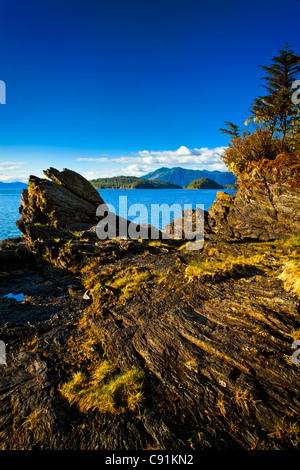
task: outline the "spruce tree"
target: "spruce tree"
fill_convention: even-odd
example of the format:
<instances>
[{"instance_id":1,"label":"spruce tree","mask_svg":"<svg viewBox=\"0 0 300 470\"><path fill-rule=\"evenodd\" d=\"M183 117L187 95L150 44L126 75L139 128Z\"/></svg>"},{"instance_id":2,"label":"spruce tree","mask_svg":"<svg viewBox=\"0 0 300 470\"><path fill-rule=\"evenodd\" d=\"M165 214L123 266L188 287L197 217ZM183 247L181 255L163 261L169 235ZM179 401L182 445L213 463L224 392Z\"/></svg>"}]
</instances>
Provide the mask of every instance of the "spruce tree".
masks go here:
<instances>
[{"instance_id":1,"label":"spruce tree","mask_svg":"<svg viewBox=\"0 0 300 470\"><path fill-rule=\"evenodd\" d=\"M240 130L239 126L227 121L224 121L225 125L226 123L227 128L221 128L219 129L222 133L230 135L232 137L238 137L240 134Z\"/></svg>"},{"instance_id":2,"label":"spruce tree","mask_svg":"<svg viewBox=\"0 0 300 470\"><path fill-rule=\"evenodd\" d=\"M286 141L286 137L292 126L297 115L297 105L294 104L291 98L292 85L300 71L300 56L296 55L287 43L285 48L280 50L278 56L273 57L269 66L259 66L266 72L266 76L261 79L265 81L264 88L267 90L268 94L264 96L258 96L254 101L250 109L252 116L247 122L252 119L256 122L261 123L270 130L272 136L276 131L281 137L283 148Z\"/></svg>"}]
</instances>

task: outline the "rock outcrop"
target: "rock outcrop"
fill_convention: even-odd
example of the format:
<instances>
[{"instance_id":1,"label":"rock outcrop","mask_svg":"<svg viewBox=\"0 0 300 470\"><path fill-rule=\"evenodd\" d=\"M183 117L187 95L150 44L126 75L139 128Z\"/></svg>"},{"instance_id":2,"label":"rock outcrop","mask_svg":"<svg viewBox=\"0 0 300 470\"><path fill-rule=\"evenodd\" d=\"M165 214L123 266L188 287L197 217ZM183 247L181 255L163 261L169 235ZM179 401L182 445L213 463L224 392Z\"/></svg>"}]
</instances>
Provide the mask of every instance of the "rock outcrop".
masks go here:
<instances>
[{"instance_id":1,"label":"rock outcrop","mask_svg":"<svg viewBox=\"0 0 300 470\"><path fill-rule=\"evenodd\" d=\"M84 177L73 171L65 169L61 172L53 168L44 171L46 178L39 178L35 176L30 176L28 185L28 189L24 189L21 198L20 211L21 217L16 223L23 236L25 246L33 253L57 265L66 267L92 255L96 256L99 252L98 241L120 236L135 232L137 237L149 239L153 236L157 239L162 237L160 231L148 225L137 225L109 211L108 207L101 197L98 191Z\"/></svg>"},{"instance_id":2,"label":"rock outcrop","mask_svg":"<svg viewBox=\"0 0 300 470\"><path fill-rule=\"evenodd\" d=\"M235 195L231 196L219 191L215 204L209 209L207 228L208 236L211 232L221 238L231 240L273 240L299 234L300 230L300 160L299 155L289 154L281 154L273 161L263 161L253 167L249 174L244 176Z\"/></svg>"},{"instance_id":3,"label":"rock outcrop","mask_svg":"<svg viewBox=\"0 0 300 470\"><path fill-rule=\"evenodd\" d=\"M97 190L92 187L88 181L76 173L66 169L61 172L51 168L45 172L46 176L54 180L42 179L34 176L30 176L28 184L28 190L24 190L21 199L21 203L20 212L22 216L17 225L23 234L26 241L34 240L37 236L32 233L33 225L39 224L35 231L37 231L39 227L44 226L60 230L67 230L68 232L89 229L97 223L96 210L99 205L104 203Z\"/></svg>"},{"instance_id":4,"label":"rock outcrop","mask_svg":"<svg viewBox=\"0 0 300 470\"><path fill-rule=\"evenodd\" d=\"M230 195L222 191L218 192L215 202L208 211L198 212L198 217L195 210L183 211L181 218L176 218L161 231L170 233L170 238L177 239L182 232L184 238L189 239L195 230L197 216L199 221L204 217L204 232L206 240L220 240L235 241L260 240L265 241L286 238L300 233L300 155L288 154L282 154L272 161L262 161L259 165L253 166L249 174L245 174L238 183L238 189L234 195ZM190 217L192 212L192 230L184 230L184 221L186 216Z\"/></svg>"},{"instance_id":5,"label":"rock outcrop","mask_svg":"<svg viewBox=\"0 0 300 470\"><path fill-rule=\"evenodd\" d=\"M47 260L60 267L68 267L81 261L90 256L96 256L99 251L97 244L98 240L96 230L97 223L101 223L101 218L97 216L97 209L100 205L103 207L102 216L110 214L105 203L96 189L84 178L76 172L66 169L61 172L53 168L44 171L46 178L41 178L30 176L28 184L28 190L24 189L21 198L20 213L21 217L16 223L23 236L25 246L39 258Z\"/></svg>"},{"instance_id":6,"label":"rock outcrop","mask_svg":"<svg viewBox=\"0 0 300 470\"><path fill-rule=\"evenodd\" d=\"M182 217L177 217L175 218L161 230L164 237L173 239L174 240L185 240L185 241L197 239L203 239L207 222L208 212L198 208L196 210L190 209L186 209L182 211Z\"/></svg>"}]
</instances>

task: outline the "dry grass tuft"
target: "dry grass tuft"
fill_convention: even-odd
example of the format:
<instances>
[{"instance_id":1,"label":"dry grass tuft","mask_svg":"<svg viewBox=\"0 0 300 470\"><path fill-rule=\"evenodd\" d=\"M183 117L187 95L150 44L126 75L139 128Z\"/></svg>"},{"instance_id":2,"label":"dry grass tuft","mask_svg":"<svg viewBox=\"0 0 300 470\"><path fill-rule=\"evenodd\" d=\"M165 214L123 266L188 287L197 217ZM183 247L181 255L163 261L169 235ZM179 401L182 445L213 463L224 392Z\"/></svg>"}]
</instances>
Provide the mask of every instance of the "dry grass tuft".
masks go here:
<instances>
[{"instance_id":1,"label":"dry grass tuft","mask_svg":"<svg viewBox=\"0 0 300 470\"><path fill-rule=\"evenodd\" d=\"M22 448L26 441L26 436L29 431L33 437L34 443L43 448L52 448L54 445L54 437L52 431L50 420L47 414L47 410L37 408L27 416L22 425L22 431L20 443L20 447Z\"/></svg>"},{"instance_id":2,"label":"dry grass tuft","mask_svg":"<svg viewBox=\"0 0 300 470\"><path fill-rule=\"evenodd\" d=\"M284 288L288 291L290 291L300 296L300 261L298 260L291 260L286 263L286 264L283 271L279 276L279 280L280 278L282 280L284 284Z\"/></svg>"},{"instance_id":3,"label":"dry grass tuft","mask_svg":"<svg viewBox=\"0 0 300 470\"><path fill-rule=\"evenodd\" d=\"M300 436L300 430L299 425L296 421L287 420L285 416L284 417L276 419L274 423L273 430L270 434L270 437L291 442L292 443L298 443Z\"/></svg>"},{"instance_id":4,"label":"dry grass tuft","mask_svg":"<svg viewBox=\"0 0 300 470\"><path fill-rule=\"evenodd\" d=\"M252 396L248 390L237 387L234 393L234 399L235 403L242 413L244 415L249 415L250 411L249 405L255 403L253 402L253 398Z\"/></svg>"},{"instance_id":5,"label":"dry grass tuft","mask_svg":"<svg viewBox=\"0 0 300 470\"><path fill-rule=\"evenodd\" d=\"M218 397L217 404L218 408L220 411L222 416L225 417L226 413L226 410L224 400L224 396L225 395L221 394Z\"/></svg>"},{"instance_id":6,"label":"dry grass tuft","mask_svg":"<svg viewBox=\"0 0 300 470\"><path fill-rule=\"evenodd\" d=\"M144 374L142 371L134 367L122 373L117 373L117 366L107 361L103 361L88 375L80 371L76 373L74 373L70 381L62 385L60 391L65 398L72 404L76 404L81 412L86 412L90 410L97 410L103 413L120 414L129 410L133 412L142 401L143 397L142 390Z\"/></svg>"},{"instance_id":7,"label":"dry grass tuft","mask_svg":"<svg viewBox=\"0 0 300 470\"><path fill-rule=\"evenodd\" d=\"M300 246L300 235L292 237L291 237L287 239L281 239L273 241L273 245L281 247L291 247Z\"/></svg>"}]
</instances>

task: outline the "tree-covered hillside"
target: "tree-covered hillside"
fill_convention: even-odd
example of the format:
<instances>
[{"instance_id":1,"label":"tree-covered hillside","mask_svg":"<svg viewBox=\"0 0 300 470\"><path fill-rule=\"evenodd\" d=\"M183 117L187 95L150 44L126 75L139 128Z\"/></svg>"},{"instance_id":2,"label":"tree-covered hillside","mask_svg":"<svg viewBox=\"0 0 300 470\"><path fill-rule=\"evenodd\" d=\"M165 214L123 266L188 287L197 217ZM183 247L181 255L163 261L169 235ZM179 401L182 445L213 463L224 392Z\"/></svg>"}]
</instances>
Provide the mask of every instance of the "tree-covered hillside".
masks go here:
<instances>
[{"instance_id":1,"label":"tree-covered hillside","mask_svg":"<svg viewBox=\"0 0 300 470\"><path fill-rule=\"evenodd\" d=\"M94 179L90 181L93 186L98 189L181 189L181 186L167 182L163 181L149 181L145 179L134 176L118 176L116 177L110 177Z\"/></svg>"},{"instance_id":2,"label":"tree-covered hillside","mask_svg":"<svg viewBox=\"0 0 300 470\"><path fill-rule=\"evenodd\" d=\"M155 180L166 181L183 186L187 186L193 181L197 179L204 178L209 178L213 180L217 183L224 186L227 185L234 185L236 182L236 177L233 173L229 172L202 170L184 169L186 168L177 167L171 168L163 167L154 171L143 176L143 178L149 180L153 181Z\"/></svg>"},{"instance_id":3,"label":"tree-covered hillside","mask_svg":"<svg viewBox=\"0 0 300 470\"><path fill-rule=\"evenodd\" d=\"M189 184L188 189L223 189L224 187L213 180L209 178L201 178L194 181Z\"/></svg>"}]
</instances>

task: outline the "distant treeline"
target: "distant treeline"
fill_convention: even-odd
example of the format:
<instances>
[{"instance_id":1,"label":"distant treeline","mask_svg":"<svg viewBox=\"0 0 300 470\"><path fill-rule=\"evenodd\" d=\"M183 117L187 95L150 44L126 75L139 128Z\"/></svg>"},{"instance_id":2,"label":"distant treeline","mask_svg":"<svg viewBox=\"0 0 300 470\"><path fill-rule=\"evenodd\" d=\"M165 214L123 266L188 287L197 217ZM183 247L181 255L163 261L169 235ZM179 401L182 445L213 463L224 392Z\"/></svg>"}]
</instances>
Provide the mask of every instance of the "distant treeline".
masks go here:
<instances>
[{"instance_id":1,"label":"distant treeline","mask_svg":"<svg viewBox=\"0 0 300 470\"><path fill-rule=\"evenodd\" d=\"M130 176L117 176L115 177L106 177L102 178L94 179L90 181L93 186L98 189L130 189L133 183L140 179L138 177Z\"/></svg>"},{"instance_id":2,"label":"distant treeline","mask_svg":"<svg viewBox=\"0 0 300 470\"><path fill-rule=\"evenodd\" d=\"M114 177L109 177L94 179L89 182L97 189L181 189L181 186L171 183L157 180L151 181L141 178L133 176L118 176Z\"/></svg>"}]
</instances>

